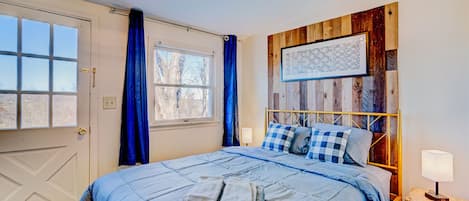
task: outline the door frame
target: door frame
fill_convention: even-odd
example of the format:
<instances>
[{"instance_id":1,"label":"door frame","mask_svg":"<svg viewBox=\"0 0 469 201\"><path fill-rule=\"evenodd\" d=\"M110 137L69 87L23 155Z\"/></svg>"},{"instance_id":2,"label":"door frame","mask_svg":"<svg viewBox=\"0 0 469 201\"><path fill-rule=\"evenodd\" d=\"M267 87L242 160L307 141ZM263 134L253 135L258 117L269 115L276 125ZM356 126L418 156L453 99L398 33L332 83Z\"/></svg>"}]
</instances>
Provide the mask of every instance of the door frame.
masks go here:
<instances>
[{"instance_id":1,"label":"door frame","mask_svg":"<svg viewBox=\"0 0 469 201\"><path fill-rule=\"evenodd\" d=\"M84 21L88 21L90 24L90 35L90 72L92 72L92 68L98 69L99 58L97 56L99 49L95 40L99 37L98 17L96 14L84 13L79 12L68 9L59 8L53 3L46 5L42 2L27 1L27 2L16 0L0 0L0 3L16 7L19 7L62 16ZM99 131L98 122L99 105L98 98L98 84L94 85L90 82L89 97L89 127L90 125L89 134L89 183L91 183L98 178L98 135ZM90 77L90 81L97 80L98 76L96 72L95 78Z\"/></svg>"}]
</instances>

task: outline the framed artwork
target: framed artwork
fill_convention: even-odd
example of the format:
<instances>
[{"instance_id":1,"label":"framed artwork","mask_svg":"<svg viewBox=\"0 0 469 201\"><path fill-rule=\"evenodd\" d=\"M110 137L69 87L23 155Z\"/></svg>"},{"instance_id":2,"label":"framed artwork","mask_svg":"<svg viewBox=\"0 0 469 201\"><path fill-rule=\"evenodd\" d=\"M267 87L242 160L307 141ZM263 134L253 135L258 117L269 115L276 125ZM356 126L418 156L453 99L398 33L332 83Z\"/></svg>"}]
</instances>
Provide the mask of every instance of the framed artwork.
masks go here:
<instances>
[{"instance_id":1,"label":"framed artwork","mask_svg":"<svg viewBox=\"0 0 469 201\"><path fill-rule=\"evenodd\" d=\"M333 78L368 75L368 32L342 37L289 47L281 48L281 67L280 69L281 81L290 81Z\"/></svg>"}]
</instances>

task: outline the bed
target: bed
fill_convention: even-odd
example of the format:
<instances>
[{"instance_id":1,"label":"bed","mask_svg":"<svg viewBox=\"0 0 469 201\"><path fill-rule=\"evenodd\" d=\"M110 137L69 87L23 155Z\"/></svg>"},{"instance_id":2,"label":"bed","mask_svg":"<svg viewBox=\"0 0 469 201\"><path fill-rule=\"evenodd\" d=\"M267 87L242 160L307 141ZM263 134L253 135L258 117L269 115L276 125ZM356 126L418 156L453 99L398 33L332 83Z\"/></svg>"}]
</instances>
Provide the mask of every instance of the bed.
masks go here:
<instances>
[{"instance_id":1,"label":"bed","mask_svg":"<svg viewBox=\"0 0 469 201\"><path fill-rule=\"evenodd\" d=\"M133 200L137 201L150 200L154 201L165 200L171 201L181 200L194 185L201 176L210 176L237 177L246 179L263 188L265 200L301 200L321 201L325 200L338 201L349 200L364 201L369 200L386 201L400 196L400 181L391 181L400 178L400 162L391 157L395 155L399 158L400 154L400 133L398 124L399 114L373 113L331 113L311 111L294 111L266 110L266 121L283 121L288 118L291 123L309 126L312 121L317 122L326 120L338 122L348 121L352 124L364 124L369 130L373 129L373 124L381 121L380 127L388 128L384 134L376 136L372 143L373 147L382 144L386 145L383 152L390 155L385 157L383 162L369 160L367 165L361 167L356 165L338 164L305 159L305 157L300 155L272 151L256 147L234 147L224 148L215 152L196 155L124 169L101 177L88 187L82 197L81 201L102 201ZM369 158L373 159L376 153L371 149ZM398 139L394 140L392 135L395 131ZM392 117L396 117L396 122L393 122ZM396 144L396 148L393 148L392 144ZM397 189L396 193L390 192ZM377 160L382 160L378 156ZM361 118L352 117L357 116Z\"/></svg>"}]
</instances>

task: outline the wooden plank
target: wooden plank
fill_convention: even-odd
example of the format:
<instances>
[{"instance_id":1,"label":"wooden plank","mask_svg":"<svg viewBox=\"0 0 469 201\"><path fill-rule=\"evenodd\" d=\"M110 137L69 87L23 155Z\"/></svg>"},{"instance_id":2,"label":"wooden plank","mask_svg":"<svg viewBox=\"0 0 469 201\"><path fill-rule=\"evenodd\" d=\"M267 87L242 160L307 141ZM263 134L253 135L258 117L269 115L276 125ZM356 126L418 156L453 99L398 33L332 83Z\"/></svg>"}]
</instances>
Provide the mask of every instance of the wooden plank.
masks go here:
<instances>
[{"instance_id":1,"label":"wooden plank","mask_svg":"<svg viewBox=\"0 0 469 201\"><path fill-rule=\"evenodd\" d=\"M280 76L278 77L278 81L279 91L278 89L279 97L279 108L282 109L287 109L286 98L287 94L285 93L286 91L286 87L285 82L281 82L280 80ZM278 60L278 66L280 72L280 56L281 52L280 49L284 47L286 47L286 32L283 32L278 34L279 36L279 49L277 50L273 50L279 55ZM279 122L283 123L287 123L285 121L286 117L285 114L281 113L279 115Z\"/></svg>"},{"instance_id":2,"label":"wooden plank","mask_svg":"<svg viewBox=\"0 0 469 201\"><path fill-rule=\"evenodd\" d=\"M286 86L286 92L285 90L286 98L286 108L289 109L298 110L300 107L300 89L299 82L295 81L293 82L283 82ZM300 30L299 29L295 29L293 30L287 31L285 35L286 44L287 48L289 46L293 46L299 44L300 36Z\"/></svg>"},{"instance_id":3,"label":"wooden plank","mask_svg":"<svg viewBox=\"0 0 469 201\"><path fill-rule=\"evenodd\" d=\"M380 7L372 10L373 14L373 28L371 33L370 31L370 40L373 41L370 47L370 62L373 62L374 68L374 75L373 73L374 81L374 89L373 112L386 112L386 73L385 50L385 34L384 17L385 19L384 7ZM377 121L373 126L374 131L378 132L382 132L386 130L386 125L384 119Z\"/></svg>"},{"instance_id":4,"label":"wooden plank","mask_svg":"<svg viewBox=\"0 0 469 201\"><path fill-rule=\"evenodd\" d=\"M309 25L306 27L307 31L307 41L308 43L323 39L323 24L321 23L317 23L315 24Z\"/></svg>"},{"instance_id":5,"label":"wooden plank","mask_svg":"<svg viewBox=\"0 0 469 201\"><path fill-rule=\"evenodd\" d=\"M268 39L268 107L271 108L273 107L273 75L274 71L273 66L274 55L273 50L273 36L271 35L269 35L267 39Z\"/></svg>"},{"instance_id":6,"label":"wooden plank","mask_svg":"<svg viewBox=\"0 0 469 201\"><path fill-rule=\"evenodd\" d=\"M342 18L338 17L340 18L336 18L329 20L323 22L323 39L329 39L341 36L342 32L341 31L342 23L341 25L342 19Z\"/></svg>"},{"instance_id":7,"label":"wooden plank","mask_svg":"<svg viewBox=\"0 0 469 201\"><path fill-rule=\"evenodd\" d=\"M336 79L332 80L333 84L333 111L342 111L342 79ZM339 115L335 115L334 117L334 121L341 116ZM335 122L335 124L341 124L341 121L337 121L339 122Z\"/></svg>"},{"instance_id":8,"label":"wooden plank","mask_svg":"<svg viewBox=\"0 0 469 201\"><path fill-rule=\"evenodd\" d=\"M397 71L393 70L395 71L387 71L386 74L386 112L391 113L397 113L398 111L399 106L398 102L399 100L398 96L399 92L398 87L398 75Z\"/></svg>"},{"instance_id":9,"label":"wooden plank","mask_svg":"<svg viewBox=\"0 0 469 201\"><path fill-rule=\"evenodd\" d=\"M372 13L367 11L356 13L351 15L352 27L352 33L355 34L365 32L373 29L372 20ZM362 107L363 81L362 77L353 77L353 82L352 101L353 99L352 107L352 111L363 111ZM357 126L362 128L367 126L364 126L362 120L364 119L359 117L355 116L353 118L354 123L353 126ZM372 71L372 65L369 66L369 71Z\"/></svg>"},{"instance_id":10,"label":"wooden plank","mask_svg":"<svg viewBox=\"0 0 469 201\"><path fill-rule=\"evenodd\" d=\"M316 104L316 93L317 95L316 87L317 81L313 80L308 80L307 83L308 87L307 88L307 110L315 110L317 109Z\"/></svg>"},{"instance_id":11,"label":"wooden plank","mask_svg":"<svg viewBox=\"0 0 469 201\"><path fill-rule=\"evenodd\" d=\"M334 110L333 105L334 100L333 95L333 83L334 83L332 79L325 79L327 80L323 80L324 85L324 110L327 111L332 111ZM333 122L333 118L332 115L325 115L324 120L325 123L331 123Z\"/></svg>"},{"instance_id":12,"label":"wooden plank","mask_svg":"<svg viewBox=\"0 0 469 201\"><path fill-rule=\"evenodd\" d=\"M305 110L307 108L307 104L308 98L307 100L308 94L307 96L308 88L307 81L300 81L299 84L300 98L299 107L301 110ZM296 44L302 44L306 43L307 39L307 28L305 25L304 27L300 27L298 30L299 32L299 36L298 40Z\"/></svg>"},{"instance_id":13,"label":"wooden plank","mask_svg":"<svg viewBox=\"0 0 469 201\"><path fill-rule=\"evenodd\" d=\"M280 109L279 106L279 93L274 93L273 96L273 109ZM279 121L279 117L278 113L275 113L273 117L273 119L277 120L275 121L277 122Z\"/></svg>"},{"instance_id":14,"label":"wooden plank","mask_svg":"<svg viewBox=\"0 0 469 201\"><path fill-rule=\"evenodd\" d=\"M346 15L341 17L341 35L344 36L352 34L352 26L351 15Z\"/></svg>"},{"instance_id":15,"label":"wooden plank","mask_svg":"<svg viewBox=\"0 0 469 201\"><path fill-rule=\"evenodd\" d=\"M280 54L282 34L274 34L276 35L272 35L272 54L273 52L272 61L272 69L273 73L272 84L272 93L279 93L280 91L280 60L281 56Z\"/></svg>"},{"instance_id":16,"label":"wooden plank","mask_svg":"<svg viewBox=\"0 0 469 201\"><path fill-rule=\"evenodd\" d=\"M398 47L398 2L397 2L386 5L385 6L385 50L396 50Z\"/></svg>"},{"instance_id":17,"label":"wooden plank","mask_svg":"<svg viewBox=\"0 0 469 201\"><path fill-rule=\"evenodd\" d=\"M353 84L352 93L352 111L356 112L361 111L362 99L363 79L361 78L353 78L352 80ZM354 116L353 119L354 122L359 125L351 124L354 126L363 127L361 124L361 118Z\"/></svg>"},{"instance_id":18,"label":"wooden plank","mask_svg":"<svg viewBox=\"0 0 469 201\"><path fill-rule=\"evenodd\" d=\"M386 56L386 70L388 71L393 70L397 70L398 66L397 65L397 57L398 59L397 53L398 55L397 50L389 50L385 52Z\"/></svg>"},{"instance_id":19,"label":"wooden plank","mask_svg":"<svg viewBox=\"0 0 469 201\"><path fill-rule=\"evenodd\" d=\"M342 111L344 111L348 112L352 111L353 97L353 78L346 78L342 79ZM342 125L352 126L351 125L351 116L343 116L342 119Z\"/></svg>"},{"instance_id":20,"label":"wooden plank","mask_svg":"<svg viewBox=\"0 0 469 201\"><path fill-rule=\"evenodd\" d=\"M389 113L397 113L398 111L399 105L398 100L399 102L398 93L399 95L398 84L398 72L396 71L387 71L386 74L386 112ZM391 153L394 153L391 157L391 163L395 165L398 159L397 148L397 119L393 117L390 121L391 125L390 124L391 131L390 129L391 139Z\"/></svg>"},{"instance_id":21,"label":"wooden plank","mask_svg":"<svg viewBox=\"0 0 469 201\"><path fill-rule=\"evenodd\" d=\"M316 82L315 86L315 90L316 108L314 108L318 111L323 111L325 109L324 106L324 83L322 82Z\"/></svg>"},{"instance_id":22,"label":"wooden plank","mask_svg":"<svg viewBox=\"0 0 469 201\"><path fill-rule=\"evenodd\" d=\"M306 85L307 85L308 90L307 100L308 98L307 104L307 108L310 110L319 110L319 106L317 106L318 102L318 100L323 100L317 96L322 96L318 90L318 86L322 86L321 81L319 80L308 80ZM323 33L322 29L323 27L322 23L317 23L310 25L306 26L306 42L308 43L313 42L318 40L322 40ZM323 104L323 102L324 101L320 101L320 104ZM323 109L324 105L322 105L321 109L322 107Z\"/></svg>"}]
</instances>

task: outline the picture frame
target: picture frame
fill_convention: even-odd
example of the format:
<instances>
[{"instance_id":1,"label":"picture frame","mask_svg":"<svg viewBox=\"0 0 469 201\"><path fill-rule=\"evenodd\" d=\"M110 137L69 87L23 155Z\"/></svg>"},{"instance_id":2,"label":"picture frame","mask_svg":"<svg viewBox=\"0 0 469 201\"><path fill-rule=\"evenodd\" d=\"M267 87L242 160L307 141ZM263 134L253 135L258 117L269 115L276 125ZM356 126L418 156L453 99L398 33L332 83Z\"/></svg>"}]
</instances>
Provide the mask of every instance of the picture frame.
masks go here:
<instances>
[{"instance_id":1,"label":"picture frame","mask_svg":"<svg viewBox=\"0 0 469 201\"><path fill-rule=\"evenodd\" d=\"M290 81L313 80L362 76L368 75L369 71L368 66L369 43L368 32L361 33L319 41L293 46L281 48L281 60L280 73L281 81L286 82Z\"/></svg>"}]
</instances>

